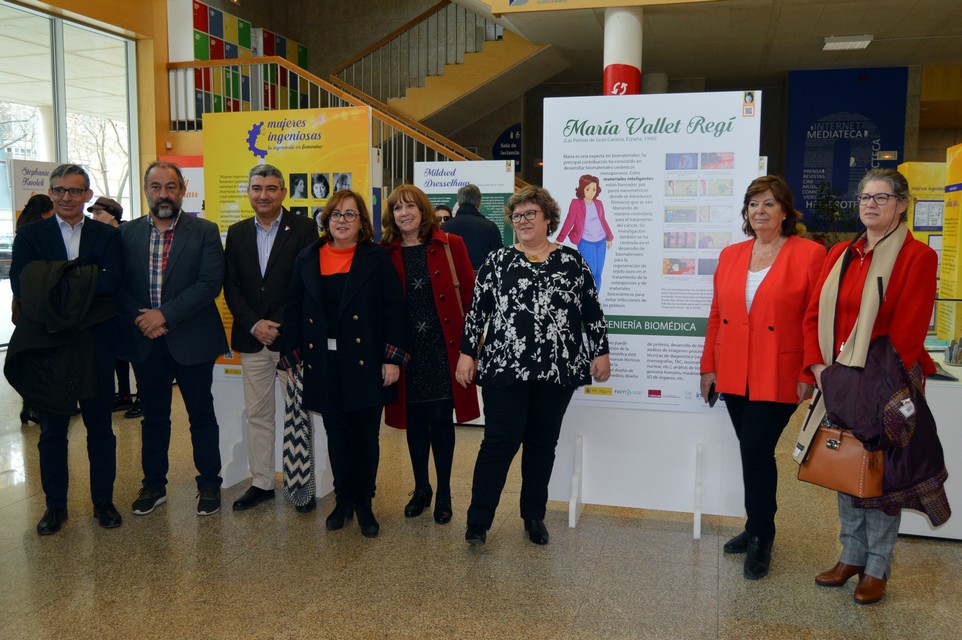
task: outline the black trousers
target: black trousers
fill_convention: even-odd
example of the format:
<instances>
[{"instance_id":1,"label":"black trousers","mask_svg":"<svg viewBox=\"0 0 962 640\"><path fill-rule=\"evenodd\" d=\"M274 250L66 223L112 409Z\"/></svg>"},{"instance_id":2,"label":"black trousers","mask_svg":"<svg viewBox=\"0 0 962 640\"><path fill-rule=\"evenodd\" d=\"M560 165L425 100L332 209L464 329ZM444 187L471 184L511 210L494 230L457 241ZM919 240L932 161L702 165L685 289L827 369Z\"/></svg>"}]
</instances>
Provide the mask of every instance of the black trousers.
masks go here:
<instances>
[{"instance_id":1,"label":"black trousers","mask_svg":"<svg viewBox=\"0 0 962 640\"><path fill-rule=\"evenodd\" d=\"M139 386L138 393L143 408L141 461L144 473L143 487L157 491L165 489L169 467L169 447L171 435L171 423L172 383L176 379L188 415L195 468L199 471L195 479L198 489L219 488L222 482L219 431L211 392L214 361L191 365L180 364L171 355L164 336L153 340L150 356L143 362L133 364Z\"/></svg>"},{"instance_id":2,"label":"black trousers","mask_svg":"<svg viewBox=\"0 0 962 640\"><path fill-rule=\"evenodd\" d=\"M777 470L774 452L781 433L796 409L797 404L760 401L753 401L746 397L725 393L725 402L739 443L745 498L745 507L747 515L746 529L750 534L765 539L773 539L775 535L775 514L777 510L776 494L777 486Z\"/></svg>"},{"instance_id":3,"label":"black trousers","mask_svg":"<svg viewBox=\"0 0 962 640\"><path fill-rule=\"evenodd\" d=\"M406 436L415 480L415 488L423 490L430 488L429 467L429 455L433 449L437 483L437 496L450 497L450 480L452 471L455 442L455 433L453 419L453 400L449 398L435 401L410 403L406 404L407 418Z\"/></svg>"},{"instance_id":4,"label":"black trousers","mask_svg":"<svg viewBox=\"0 0 962 640\"><path fill-rule=\"evenodd\" d=\"M87 450L90 469L90 491L93 504L98 505L113 501L113 489L116 473L116 438L112 430L112 419L114 358L104 336L96 329L93 333L95 361L98 395L94 398L80 400L79 404L83 421L87 431ZM41 430L38 445L42 486L44 490L47 508L66 508L69 476L68 469L68 428L71 417L37 409Z\"/></svg>"},{"instance_id":5,"label":"black trousers","mask_svg":"<svg viewBox=\"0 0 962 640\"><path fill-rule=\"evenodd\" d=\"M328 450L333 478L335 495L339 501L349 501L360 505L370 504L376 492L376 479L379 461L379 435L383 406L379 405L349 412L344 409L345 394L352 391L343 387L335 352L329 352L329 392L330 406L321 414L328 441Z\"/></svg>"},{"instance_id":6,"label":"black trousers","mask_svg":"<svg viewBox=\"0 0 962 640\"><path fill-rule=\"evenodd\" d=\"M483 387L482 394L484 405L485 429L473 476L472 499L467 518L468 525L490 528L495 514L511 463L519 448L523 445L521 473L520 515L524 519L542 520L545 516L548 488L563 417L575 389L547 382L520 382L504 387L495 388Z\"/></svg>"}]
</instances>

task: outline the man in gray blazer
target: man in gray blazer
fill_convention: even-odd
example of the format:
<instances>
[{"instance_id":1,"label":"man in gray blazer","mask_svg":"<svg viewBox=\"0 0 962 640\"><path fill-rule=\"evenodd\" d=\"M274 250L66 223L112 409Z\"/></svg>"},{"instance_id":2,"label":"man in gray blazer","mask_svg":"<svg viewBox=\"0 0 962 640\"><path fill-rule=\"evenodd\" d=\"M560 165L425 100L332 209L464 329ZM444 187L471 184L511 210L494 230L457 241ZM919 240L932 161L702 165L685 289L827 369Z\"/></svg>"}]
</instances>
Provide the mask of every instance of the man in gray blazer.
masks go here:
<instances>
[{"instance_id":1,"label":"man in gray blazer","mask_svg":"<svg viewBox=\"0 0 962 640\"><path fill-rule=\"evenodd\" d=\"M223 324L215 302L224 281L224 256L217 225L181 211L187 185L179 168L171 162L153 162L144 175L144 190L151 214L121 225L125 282L117 298L128 321L133 325L135 347L132 356L143 408L142 445L143 486L132 506L135 515L145 515L167 500L166 490L171 426L170 416L173 380L177 381L189 417L198 492L197 515L211 515L220 509L221 464L218 428L211 391L213 367L216 358L228 350Z\"/></svg>"},{"instance_id":2,"label":"man in gray blazer","mask_svg":"<svg viewBox=\"0 0 962 640\"><path fill-rule=\"evenodd\" d=\"M312 218L292 214L281 206L287 194L282 171L271 165L262 164L252 168L249 173L247 189L249 200L255 215L231 225L227 232L225 251L226 266L224 297L233 316L231 349L240 354L243 374L245 407L247 413L248 453L252 482L250 488L232 505L235 511L246 510L275 497L275 380L279 355L277 345L295 259L298 253L318 239L318 228ZM313 501L307 505L296 507L299 512L311 511L315 505Z\"/></svg>"}]
</instances>

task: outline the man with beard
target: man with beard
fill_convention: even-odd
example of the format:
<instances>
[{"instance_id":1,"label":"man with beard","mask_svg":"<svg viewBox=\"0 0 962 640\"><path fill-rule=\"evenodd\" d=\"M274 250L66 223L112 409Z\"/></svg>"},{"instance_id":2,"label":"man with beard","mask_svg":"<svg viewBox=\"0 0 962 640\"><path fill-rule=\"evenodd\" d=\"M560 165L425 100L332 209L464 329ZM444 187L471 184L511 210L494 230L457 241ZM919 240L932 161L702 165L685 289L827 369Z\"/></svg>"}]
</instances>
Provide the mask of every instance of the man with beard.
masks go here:
<instances>
[{"instance_id":1,"label":"man with beard","mask_svg":"<svg viewBox=\"0 0 962 640\"><path fill-rule=\"evenodd\" d=\"M171 162L153 162L145 173L144 188L150 214L122 225L125 283L118 297L127 319L135 326L135 348L132 358L143 408L142 447L143 486L132 506L135 515L145 515L167 500L168 451L171 432L170 414L173 382L176 378L189 418L198 493L197 515L211 515L220 509L221 464L218 428L211 391L214 360L228 349L224 329L215 301L221 289L225 265L218 225L181 211L186 185L180 169Z\"/></svg>"}]
</instances>

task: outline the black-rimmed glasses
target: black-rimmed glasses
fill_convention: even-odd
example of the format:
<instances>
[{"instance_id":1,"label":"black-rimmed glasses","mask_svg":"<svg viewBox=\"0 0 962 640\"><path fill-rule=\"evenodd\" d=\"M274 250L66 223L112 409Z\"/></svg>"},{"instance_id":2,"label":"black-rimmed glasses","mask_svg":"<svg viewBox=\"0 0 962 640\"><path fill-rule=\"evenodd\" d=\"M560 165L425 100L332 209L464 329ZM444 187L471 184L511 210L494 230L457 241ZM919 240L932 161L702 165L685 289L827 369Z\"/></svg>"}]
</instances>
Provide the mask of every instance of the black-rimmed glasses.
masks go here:
<instances>
[{"instance_id":1,"label":"black-rimmed glasses","mask_svg":"<svg viewBox=\"0 0 962 640\"><path fill-rule=\"evenodd\" d=\"M896 195L884 193L872 194L867 194L863 193L857 195L857 199L860 206L864 206L868 205L869 201L874 201L879 206L883 206L892 198L898 199Z\"/></svg>"},{"instance_id":2,"label":"black-rimmed glasses","mask_svg":"<svg viewBox=\"0 0 962 640\"><path fill-rule=\"evenodd\" d=\"M534 220L541 211L537 210L528 210L521 212L515 212L511 213L510 218L513 223L519 223L523 219L530 221Z\"/></svg>"},{"instance_id":3,"label":"black-rimmed glasses","mask_svg":"<svg viewBox=\"0 0 962 640\"><path fill-rule=\"evenodd\" d=\"M335 211L330 214L330 219L336 221L342 219L348 222L352 222L357 219L358 215L357 211L350 210L345 211Z\"/></svg>"}]
</instances>

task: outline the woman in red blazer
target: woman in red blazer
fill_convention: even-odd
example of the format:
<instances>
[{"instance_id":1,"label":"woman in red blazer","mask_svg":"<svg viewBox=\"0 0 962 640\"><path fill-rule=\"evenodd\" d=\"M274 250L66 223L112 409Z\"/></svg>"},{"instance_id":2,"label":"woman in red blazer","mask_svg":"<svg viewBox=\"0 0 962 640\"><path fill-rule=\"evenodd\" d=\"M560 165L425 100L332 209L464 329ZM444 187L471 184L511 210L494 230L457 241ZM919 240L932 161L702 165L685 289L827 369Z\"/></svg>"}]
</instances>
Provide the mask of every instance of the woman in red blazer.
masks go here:
<instances>
[{"instance_id":1,"label":"woman in red blazer","mask_svg":"<svg viewBox=\"0 0 962 640\"><path fill-rule=\"evenodd\" d=\"M777 471L773 452L781 433L799 403L811 394L814 379L803 367L803 346L802 321L826 254L823 246L796 236L795 223L802 216L794 208L792 192L782 178L767 175L753 181L746 192L742 212L744 232L753 238L722 250L714 277L714 293L701 363L701 393L707 401L711 390L723 394L740 446L747 517L745 530L724 545L725 553L746 553L743 575L749 579L760 579L768 573L775 530Z\"/></svg>"},{"instance_id":2,"label":"woman in red blazer","mask_svg":"<svg viewBox=\"0 0 962 640\"><path fill-rule=\"evenodd\" d=\"M452 515L450 482L455 442L452 408L459 422L471 421L480 415L475 385L463 387L454 380L465 313L470 305L475 281L474 272L463 240L458 236L441 232L433 207L425 194L417 187L403 184L390 194L382 217L383 241L405 289L408 343L412 359L400 376L398 401L386 407L385 420L389 426L407 429L407 439L415 480L415 488L404 512L406 517L418 517L431 503L433 493L428 472L429 454L433 448L437 480L434 520L441 525L450 522Z\"/></svg>"}]
</instances>

